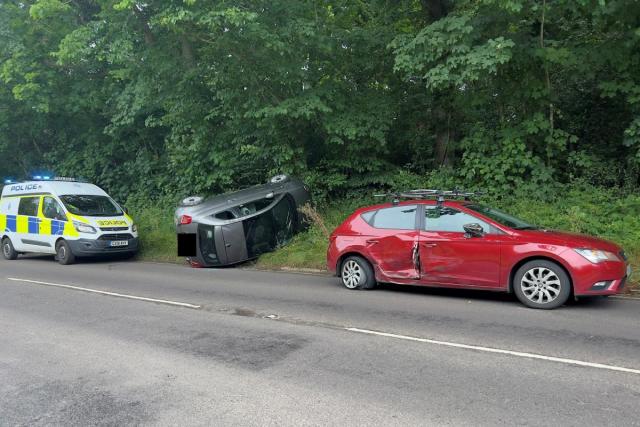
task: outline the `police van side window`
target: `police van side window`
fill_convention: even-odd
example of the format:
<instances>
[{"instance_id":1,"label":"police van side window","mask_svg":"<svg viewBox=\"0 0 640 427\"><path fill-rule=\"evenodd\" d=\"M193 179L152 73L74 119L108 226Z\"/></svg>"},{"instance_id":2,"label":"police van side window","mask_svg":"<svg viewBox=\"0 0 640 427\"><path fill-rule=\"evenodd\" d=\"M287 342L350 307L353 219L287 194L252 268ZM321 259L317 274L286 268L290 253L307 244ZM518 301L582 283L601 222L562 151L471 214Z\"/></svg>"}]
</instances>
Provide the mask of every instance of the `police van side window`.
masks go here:
<instances>
[{"instance_id":1,"label":"police van side window","mask_svg":"<svg viewBox=\"0 0 640 427\"><path fill-rule=\"evenodd\" d=\"M45 218L63 221L67 221L66 216L62 207L54 198L50 197L44 197L43 202L43 214Z\"/></svg>"},{"instance_id":2,"label":"police van side window","mask_svg":"<svg viewBox=\"0 0 640 427\"><path fill-rule=\"evenodd\" d=\"M18 215L30 216L35 217L38 215L38 210L40 199L40 197L24 197L20 199L18 210Z\"/></svg>"}]
</instances>

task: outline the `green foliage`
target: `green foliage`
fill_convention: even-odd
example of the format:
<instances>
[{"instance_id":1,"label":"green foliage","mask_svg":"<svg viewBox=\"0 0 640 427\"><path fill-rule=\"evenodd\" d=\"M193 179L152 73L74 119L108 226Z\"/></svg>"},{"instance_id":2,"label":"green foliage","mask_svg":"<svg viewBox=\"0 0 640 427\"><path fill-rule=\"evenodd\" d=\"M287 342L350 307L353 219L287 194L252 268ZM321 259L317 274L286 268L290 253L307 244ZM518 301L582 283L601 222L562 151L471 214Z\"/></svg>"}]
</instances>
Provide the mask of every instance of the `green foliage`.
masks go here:
<instances>
[{"instance_id":1,"label":"green foliage","mask_svg":"<svg viewBox=\"0 0 640 427\"><path fill-rule=\"evenodd\" d=\"M495 74L499 66L508 62L511 58L511 51L515 44L512 40L501 37L485 40L476 33L469 14L447 16L422 29L414 38L398 37L390 46L395 49L395 70L403 72L419 72L428 89L457 89L464 90L466 86L490 74Z\"/></svg>"},{"instance_id":2,"label":"green foliage","mask_svg":"<svg viewBox=\"0 0 640 427\"><path fill-rule=\"evenodd\" d=\"M127 204L127 208L135 223L138 227L140 239L140 251L138 258L142 260L150 261L173 262L182 263L185 259L177 257L177 243L173 215L173 203L166 201L162 204L154 205L142 200L130 200Z\"/></svg>"},{"instance_id":3,"label":"green foliage","mask_svg":"<svg viewBox=\"0 0 640 427\"><path fill-rule=\"evenodd\" d=\"M414 186L440 175L442 185L455 183L500 194L525 186L530 192L579 179L598 185L636 189L640 183L640 35L640 3L621 0L602 1L446 0L299 1L277 0L154 1L116 0L95 1L29 0L19 2L0 0L0 176L23 176L33 169L52 169L63 175L80 175L106 188L120 200L135 197L157 200L198 193L209 194L250 185L282 172L301 176L312 186L316 200L329 201L337 197L357 198L363 191Z\"/></svg>"}]
</instances>

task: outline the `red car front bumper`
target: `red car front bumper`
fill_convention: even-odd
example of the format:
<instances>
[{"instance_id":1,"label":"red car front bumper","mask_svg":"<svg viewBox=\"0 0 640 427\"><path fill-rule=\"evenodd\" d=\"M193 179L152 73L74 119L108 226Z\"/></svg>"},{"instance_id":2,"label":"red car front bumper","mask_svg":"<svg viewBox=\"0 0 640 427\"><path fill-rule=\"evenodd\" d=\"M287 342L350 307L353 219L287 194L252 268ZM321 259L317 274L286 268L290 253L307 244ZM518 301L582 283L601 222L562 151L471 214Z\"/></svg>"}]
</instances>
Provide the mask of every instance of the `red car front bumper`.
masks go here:
<instances>
[{"instance_id":1,"label":"red car front bumper","mask_svg":"<svg viewBox=\"0 0 640 427\"><path fill-rule=\"evenodd\" d=\"M587 260L576 252L570 250L563 253L562 256L570 267L571 276L573 283L574 293L576 296L599 295L612 295L623 292L630 270L628 264L624 261L607 261L594 264Z\"/></svg>"}]
</instances>

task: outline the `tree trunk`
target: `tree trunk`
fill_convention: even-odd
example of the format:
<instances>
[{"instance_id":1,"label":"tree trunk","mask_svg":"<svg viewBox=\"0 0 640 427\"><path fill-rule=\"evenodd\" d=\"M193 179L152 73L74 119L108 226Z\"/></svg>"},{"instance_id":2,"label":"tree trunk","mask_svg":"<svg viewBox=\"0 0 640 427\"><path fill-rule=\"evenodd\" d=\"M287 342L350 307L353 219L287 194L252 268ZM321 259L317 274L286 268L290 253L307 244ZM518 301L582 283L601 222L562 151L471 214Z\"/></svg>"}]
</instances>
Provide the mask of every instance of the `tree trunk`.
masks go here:
<instances>
[{"instance_id":1,"label":"tree trunk","mask_svg":"<svg viewBox=\"0 0 640 427\"><path fill-rule=\"evenodd\" d=\"M438 123L436 126L436 131L434 151L434 166L439 167L444 166L449 164L450 142L451 136L450 119L451 115L442 108L438 107L434 115Z\"/></svg>"},{"instance_id":2,"label":"tree trunk","mask_svg":"<svg viewBox=\"0 0 640 427\"><path fill-rule=\"evenodd\" d=\"M450 119L451 115L449 111L448 102L441 103L437 99L435 102L439 104L435 107L433 116L436 122L434 123L435 131L435 142L433 150L434 154L434 163L435 167L441 167L449 164L450 154L450 144L451 136ZM446 0L421 0L425 21L429 24L445 17L448 12L448 5Z\"/></svg>"},{"instance_id":3,"label":"tree trunk","mask_svg":"<svg viewBox=\"0 0 640 427\"><path fill-rule=\"evenodd\" d=\"M181 51L182 57L187 68L193 68L195 65L195 58L192 46L190 42L185 35L180 35L181 47Z\"/></svg>"}]
</instances>

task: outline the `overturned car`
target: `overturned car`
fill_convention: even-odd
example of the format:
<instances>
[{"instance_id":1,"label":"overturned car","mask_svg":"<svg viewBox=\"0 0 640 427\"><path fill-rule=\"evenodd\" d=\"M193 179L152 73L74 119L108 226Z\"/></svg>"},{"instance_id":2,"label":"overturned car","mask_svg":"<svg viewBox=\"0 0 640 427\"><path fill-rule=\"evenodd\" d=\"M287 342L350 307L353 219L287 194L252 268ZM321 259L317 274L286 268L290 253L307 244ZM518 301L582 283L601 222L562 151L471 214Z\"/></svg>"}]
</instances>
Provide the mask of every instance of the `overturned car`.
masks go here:
<instances>
[{"instance_id":1,"label":"overturned car","mask_svg":"<svg viewBox=\"0 0 640 427\"><path fill-rule=\"evenodd\" d=\"M181 202L175 213L175 220L178 239L178 255L187 257L192 266L212 267L235 264L255 258L266 252L272 251L288 243L295 233L303 229L306 222L298 209L310 200L308 188L302 181L285 175L279 175L272 178L268 183L235 192L223 194L206 199L199 197L188 197Z\"/></svg>"}]
</instances>

